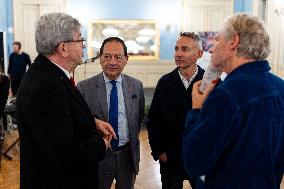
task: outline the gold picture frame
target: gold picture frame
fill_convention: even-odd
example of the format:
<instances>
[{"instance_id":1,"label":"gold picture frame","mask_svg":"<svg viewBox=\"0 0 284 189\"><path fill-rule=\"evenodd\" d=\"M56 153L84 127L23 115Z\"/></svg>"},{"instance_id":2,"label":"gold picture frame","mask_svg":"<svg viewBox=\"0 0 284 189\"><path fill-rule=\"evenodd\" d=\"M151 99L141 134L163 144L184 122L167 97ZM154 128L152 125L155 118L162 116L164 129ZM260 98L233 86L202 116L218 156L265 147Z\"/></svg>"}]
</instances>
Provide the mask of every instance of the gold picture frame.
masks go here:
<instances>
[{"instance_id":1,"label":"gold picture frame","mask_svg":"<svg viewBox=\"0 0 284 189\"><path fill-rule=\"evenodd\" d=\"M152 20L98 20L90 22L88 38L88 57L95 57L98 53L101 45L104 39L108 37L115 36L119 37L123 39L126 45L128 50L129 60L159 60L160 44L160 33L157 26L156 21Z\"/></svg>"}]
</instances>

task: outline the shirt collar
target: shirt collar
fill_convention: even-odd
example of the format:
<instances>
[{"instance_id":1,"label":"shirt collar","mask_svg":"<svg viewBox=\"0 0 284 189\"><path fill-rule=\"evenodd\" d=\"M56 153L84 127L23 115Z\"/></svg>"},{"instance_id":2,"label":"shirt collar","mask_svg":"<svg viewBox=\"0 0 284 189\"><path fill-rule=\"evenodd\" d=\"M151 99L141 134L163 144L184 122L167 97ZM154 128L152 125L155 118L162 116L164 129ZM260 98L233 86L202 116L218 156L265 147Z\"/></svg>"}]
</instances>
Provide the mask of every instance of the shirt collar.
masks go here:
<instances>
[{"instance_id":1,"label":"shirt collar","mask_svg":"<svg viewBox=\"0 0 284 189\"><path fill-rule=\"evenodd\" d=\"M190 85L196 76L198 72L198 66L196 66L196 69L194 73L190 79L188 80L182 75L179 69L178 70L178 71L180 78L185 85L186 82L187 86L186 88Z\"/></svg>"},{"instance_id":2,"label":"shirt collar","mask_svg":"<svg viewBox=\"0 0 284 189\"><path fill-rule=\"evenodd\" d=\"M111 80L107 78L107 77L103 71L103 75L105 83L109 83ZM115 80L117 83L121 83L122 79L122 74L120 74L118 78Z\"/></svg>"},{"instance_id":3,"label":"shirt collar","mask_svg":"<svg viewBox=\"0 0 284 189\"><path fill-rule=\"evenodd\" d=\"M65 69L59 65L52 61L51 62L59 68L65 73L69 80L71 78L71 74Z\"/></svg>"},{"instance_id":4,"label":"shirt collar","mask_svg":"<svg viewBox=\"0 0 284 189\"><path fill-rule=\"evenodd\" d=\"M242 73L255 72L267 72L271 69L267 60L256 60L258 61L249 62L240 66L235 69L230 73L227 75L226 79L231 77L233 75Z\"/></svg>"}]
</instances>

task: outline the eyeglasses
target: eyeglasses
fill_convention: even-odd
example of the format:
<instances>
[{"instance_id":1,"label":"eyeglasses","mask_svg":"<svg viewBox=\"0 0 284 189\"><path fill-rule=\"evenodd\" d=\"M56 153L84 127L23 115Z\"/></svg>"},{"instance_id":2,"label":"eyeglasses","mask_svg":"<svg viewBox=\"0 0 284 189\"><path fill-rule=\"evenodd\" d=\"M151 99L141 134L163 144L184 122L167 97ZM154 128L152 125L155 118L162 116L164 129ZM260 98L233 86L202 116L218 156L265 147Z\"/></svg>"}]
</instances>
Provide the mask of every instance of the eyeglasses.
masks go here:
<instances>
[{"instance_id":1,"label":"eyeglasses","mask_svg":"<svg viewBox=\"0 0 284 189\"><path fill-rule=\"evenodd\" d=\"M116 55L106 54L102 54L101 58L103 62L104 61L111 61L113 56L115 60L115 61L120 63L124 61L125 60L125 56L124 55L114 54Z\"/></svg>"},{"instance_id":2,"label":"eyeglasses","mask_svg":"<svg viewBox=\"0 0 284 189\"><path fill-rule=\"evenodd\" d=\"M59 43L58 44L55 48L57 48L60 44L61 43L66 43L77 42L81 42L82 43L82 47L85 48L86 46L86 40L87 39L83 38L79 40L73 40L63 41Z\"/></svg>"}]
</instances>

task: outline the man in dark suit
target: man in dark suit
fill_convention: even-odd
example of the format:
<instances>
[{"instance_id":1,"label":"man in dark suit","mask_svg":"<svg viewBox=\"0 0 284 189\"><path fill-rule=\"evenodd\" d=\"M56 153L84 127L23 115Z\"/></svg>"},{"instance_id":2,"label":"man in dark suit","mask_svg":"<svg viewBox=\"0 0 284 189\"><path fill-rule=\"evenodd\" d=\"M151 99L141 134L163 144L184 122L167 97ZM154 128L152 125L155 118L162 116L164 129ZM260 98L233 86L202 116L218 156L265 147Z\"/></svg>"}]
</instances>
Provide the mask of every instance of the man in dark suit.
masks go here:
<instances>
[{"instance_id":1,"label":"man in dark suit","mask_svg":"<svg viewBox=\"0 0 284 189\"><path fill-rule=\"evenodd\" d=\"M149 142L151 147L154 160L159 160L162 185L162 189L181 189L183 186L183 181L189 179L192 186L194 189L194 181L188 178L184 169L181 157L181 148L182 138L187 112L192 108L191 95L193 83L202 79L204 72L196 63L199 58L201 58L203 53L201 48L199 36L193 33L186 32L182 32L176 42L175 51L175 60L177 68L165 75L159 80L155 90L154 96L148 113L149 119L147 126L149 137Z\"/></svg>"},{"instance_id":2,"label":"man in dark suit","mask_svg":"<svg viewBox=\"0 0 284 189\"><path fill-rule=\"evenodd\" d=\"M96 178L98 162L104 157L108 141L97 132L102 131L106 136L110 132L114 133L109 124L94 119L86 103L75 85L70 73L75 69L77 65L82 63L83 50L85 39L81 37L80 28L80 24L78 20L66 14L60 13L51 13L41 17L37 23L35 36L36 40L36 49L39 54L26 75L19 90L16 106L21 148L20 155L21 164L20 171L20 184L21 188L86 188L96 188L98 183Z\"/></svg>"},{"instance_id":3,"label":"man in dark suit","mask_svg":"<svg viewBox=\"0 0 284 189\"><path fill-rule=\"evenodd\" d=\"M99 176L99 189L110 189L114 178L116 181L116 189L133 189L136 175L138 174L140 157L139 133L144 117L144 95L142 82L134 78L121 73L127 63L128 57L127 52L127 48L123 40L117 37L111 37L106 39L105 39L100 50L100 61L103 71L102 73L83 81L78 84L78 87L87 102L92 113L98 116L98 118L110 123L116 132L118 139L113 141L112 145L112 149L107 152L105 157L99 164L98 174Z\"/></svg>"}]
</instances>

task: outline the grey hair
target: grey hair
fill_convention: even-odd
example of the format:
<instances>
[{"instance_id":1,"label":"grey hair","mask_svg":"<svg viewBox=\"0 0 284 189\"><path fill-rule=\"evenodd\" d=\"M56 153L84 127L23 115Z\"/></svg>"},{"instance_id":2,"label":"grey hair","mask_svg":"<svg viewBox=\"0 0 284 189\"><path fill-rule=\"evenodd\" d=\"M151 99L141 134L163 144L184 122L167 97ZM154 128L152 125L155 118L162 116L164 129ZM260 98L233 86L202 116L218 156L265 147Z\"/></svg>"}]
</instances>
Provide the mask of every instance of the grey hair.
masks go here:
<instances>
[{"instance_id":1,"label":"grey hair","mask_svg":"<svg viewBox=\"0 0 284 189\"><path fill-rule=\"evenodd\" d=\"M200 39L199 35L194 33L195 32L180 32L179 36L182 37L186 37L190 38L195 41L199 49L202 49L202 41Z\"/></svg>"},{"instance_id":2,"label":"grey hair","mask_svg":"<svg viewBox=\"0 0 284 189\"><path fill-rule=\"evenodd\" d=\"M46 56L54 54L54 52L56 48L60 43L61 42L73 40L73 36L75 32L79 31L81 25L77 19L70 16L70 15L63 13L50 13L42 16L41 16L36 25L35 37L36 45L36 49L38 53L43 55Z\"/></svg>"},{"instance_id":3,"label":"grey hair","mask_svg":"<svg viewBox=\"0 0 284 189\"><path fill-rule=\"evenodd\" d=\"M241 13L230 17L225 20L223 33L224 33L226 39L228 39L235 35L239 35L240 40L239 44L237 48L237 56L252 59L259 60L263 60L267 58L270 52L270 41L269 36L265 28L263 21L257 17L245 13Z\"/></svg>"}]
</instances>

